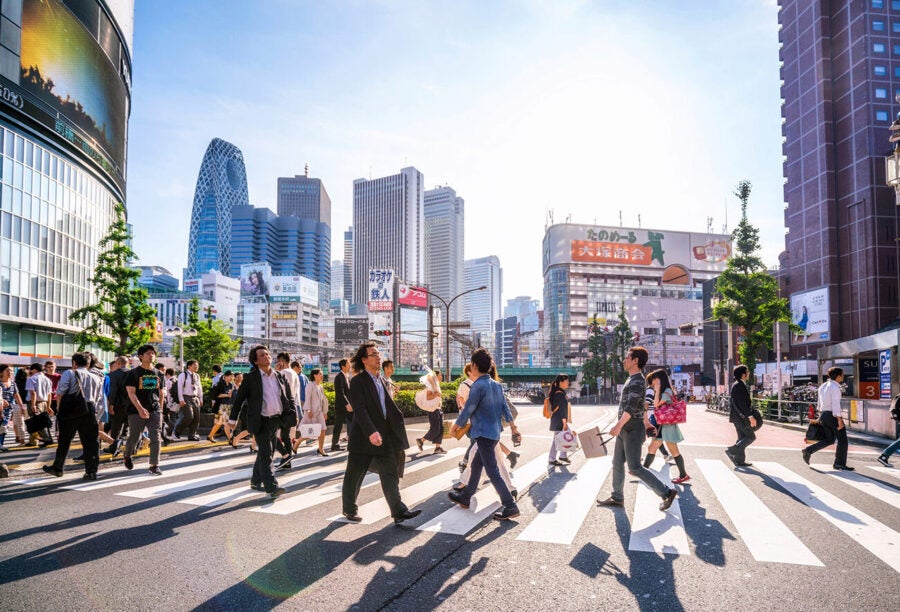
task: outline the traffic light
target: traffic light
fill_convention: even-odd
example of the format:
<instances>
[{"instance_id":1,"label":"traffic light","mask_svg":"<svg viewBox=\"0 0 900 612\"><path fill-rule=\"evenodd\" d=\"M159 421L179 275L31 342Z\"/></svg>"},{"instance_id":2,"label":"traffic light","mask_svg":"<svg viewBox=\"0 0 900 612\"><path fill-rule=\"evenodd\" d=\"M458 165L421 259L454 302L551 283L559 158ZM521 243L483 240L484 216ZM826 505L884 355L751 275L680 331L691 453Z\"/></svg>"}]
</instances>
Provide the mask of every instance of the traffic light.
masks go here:
<instances>
[{"instance_id":1,"label":"traffic light","mask_svg":"<svg viewBox=\"0 0 900 612\"><path fill-rule=\"evenodd\" d=\"M389 336L393 333L389 330L377 330L373 333L377 336Z\"/></svg>"}]
</instances>

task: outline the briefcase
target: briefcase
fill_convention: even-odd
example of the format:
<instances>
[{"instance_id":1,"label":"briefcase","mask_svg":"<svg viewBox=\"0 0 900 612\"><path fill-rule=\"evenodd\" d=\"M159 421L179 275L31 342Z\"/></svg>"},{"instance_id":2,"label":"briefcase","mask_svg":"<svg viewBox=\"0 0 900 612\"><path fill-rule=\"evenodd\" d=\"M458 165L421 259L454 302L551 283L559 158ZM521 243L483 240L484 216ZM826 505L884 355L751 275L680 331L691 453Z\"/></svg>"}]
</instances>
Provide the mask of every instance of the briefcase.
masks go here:
<instances>
[{"instance_id":1,"label":"briefcase","mask_svg":"<svg viewBox=\"0 0 900 612\"><path fill-rule=\"evenodd\" d=\"M608 453L607 444L612 441L612 438L604 440L602 434L597 426L596 426L578 434L579 443L586 458L605 457Z\"/></svg>"},{"instance_id":2,"label":"briefcase","mask_svg":"<svg viewBox=\"0 0 900 612\"><path fill-rule=\"evenodd\" d=\"M29 434L33 434L39 432L44 429L48 429L52 427L52 422L49 414L45 412L41 412L23 421Z\"/></svg>"}]
</instances>

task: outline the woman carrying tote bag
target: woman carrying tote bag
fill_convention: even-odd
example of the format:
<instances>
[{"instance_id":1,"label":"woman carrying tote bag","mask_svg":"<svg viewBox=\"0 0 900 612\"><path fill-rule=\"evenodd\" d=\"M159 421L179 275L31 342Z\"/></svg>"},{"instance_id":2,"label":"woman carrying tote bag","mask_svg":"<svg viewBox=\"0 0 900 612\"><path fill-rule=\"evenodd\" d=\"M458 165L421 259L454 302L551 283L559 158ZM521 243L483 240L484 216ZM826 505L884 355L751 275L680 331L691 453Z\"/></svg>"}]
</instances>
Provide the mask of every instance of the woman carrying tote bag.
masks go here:
<instances>
[{"instance_id":1,"label":"woman carrying tote bag","mask_svg":"<svg viewBox=\"0 0 900 612\"><path fill-rule=\"evenodd\" d=\"M690 476L686 473L684 460L680 453L678 445L684 438L678 424L664 424L658 426L661 432L661 436L651 441L644 464L645 469L651 465L655 457L655 452L664 442L668 448L679 470L679 476L671 481L676 484L681 484L690 480ZM662 368L650 373L647 377L647 382L655 391L654 407L658 409L662 405L676 402L676 397L667 374ZM650 425L648 420L644 425Z\"/></svg>"}]
</instances>

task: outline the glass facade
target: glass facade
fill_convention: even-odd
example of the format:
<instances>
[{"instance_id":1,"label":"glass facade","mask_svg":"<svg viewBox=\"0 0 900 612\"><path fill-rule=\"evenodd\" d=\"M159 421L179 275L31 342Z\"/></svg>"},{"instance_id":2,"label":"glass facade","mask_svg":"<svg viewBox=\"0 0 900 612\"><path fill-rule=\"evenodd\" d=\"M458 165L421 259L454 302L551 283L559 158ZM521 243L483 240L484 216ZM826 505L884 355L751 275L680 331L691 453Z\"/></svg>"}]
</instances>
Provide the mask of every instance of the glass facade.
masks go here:
<instances>
[{"instance_id":1,"label":"glass facade","mask_svg":"<svg viewBox=\"0 0 900 612\"><path fill-rule=\"evenodd\" d=\"M61 358L71 355L74 350L72 335L80 328L70 323L69 318L72 312L90 303L92 294L88 285L98 256L98 244L114 219L115 193L70 158L13 129L11 125L0 123L0 252L0 351L4 354Z\"/></svg>"}]
</instances>

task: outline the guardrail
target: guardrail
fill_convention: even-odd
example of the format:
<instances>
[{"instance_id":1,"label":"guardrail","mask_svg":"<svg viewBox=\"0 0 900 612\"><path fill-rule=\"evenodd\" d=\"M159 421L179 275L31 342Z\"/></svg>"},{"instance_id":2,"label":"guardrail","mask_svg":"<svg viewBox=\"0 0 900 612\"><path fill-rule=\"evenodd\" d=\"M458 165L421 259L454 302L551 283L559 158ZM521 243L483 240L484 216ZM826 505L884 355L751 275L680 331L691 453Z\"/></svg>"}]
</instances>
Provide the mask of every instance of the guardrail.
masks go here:
<instances>
[{"instance_id":1,"label":"guardrail","mask_svg":"<svg viewBox=\"0 0 900 612\"><path fill-rule=\"evenodd\" d=\"M752 405L759 410L765 420L777 421L802 425L807 424L810 419L810 407L815 416L815 404L808 401L792 401L782 400L779 406L778 400L763 398L752 398ZM730 396L723 394L719 395L715 394L707 399L707 410L726 414L730 413Z\"/></svg>"}]
</instances>

